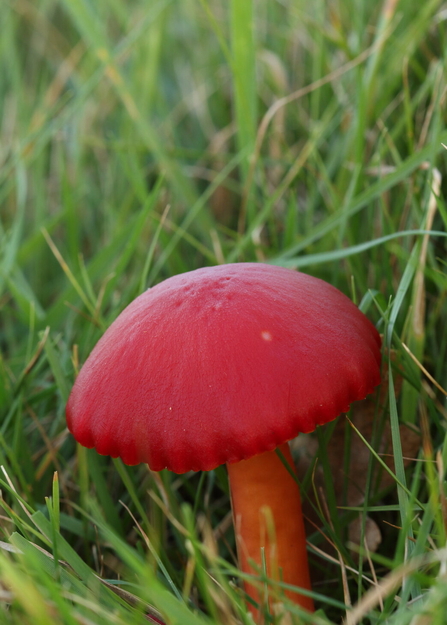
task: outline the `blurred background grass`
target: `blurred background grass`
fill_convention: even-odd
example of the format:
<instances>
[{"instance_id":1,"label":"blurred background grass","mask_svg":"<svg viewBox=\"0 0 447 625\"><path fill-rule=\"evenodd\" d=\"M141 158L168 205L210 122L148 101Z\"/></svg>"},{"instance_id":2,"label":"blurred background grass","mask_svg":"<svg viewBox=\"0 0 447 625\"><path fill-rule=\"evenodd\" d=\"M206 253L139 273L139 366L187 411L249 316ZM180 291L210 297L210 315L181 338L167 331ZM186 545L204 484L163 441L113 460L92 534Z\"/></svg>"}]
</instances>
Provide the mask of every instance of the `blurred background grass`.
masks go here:
<instances>
[{"instance_id":1,"label":"blurred background grass","mask_svg":"<svg viewBox=\"0 0 447 625\"><path fill-rule=\"evenodd\" d=\"M407 353L405 343L443 389L447 388L445 190L446 96L446 8L440 1L390 0L386 1L204 0L5 0L0 7L0 456L3 497L0 612L1 623L145 623L149 603L162 613L156 618L172 623L250 622L235 581L234 550L225 469L201 475L150 474L145 466L130 468L77 447L65 428L64 406L75 374L106 327L137 294L168 276L202 266L235 261L267 261L298 268L331 282L359 303L385 336L384 371L390 374L390 395L375 411L389 425L393 478L386 488L373 476L383 457L377 453L383 429L377 425L363 447L368 453L365 494L360 517L364 537L367 513L381 526L382 544L371 562L347 550L347 527L356 511L339 509L329 466L323 471L328 508L339 520L334 528L320 507L320 525L339 551L339 564L318 530L309 537L312 561L322 614L312 622L339 622L350 602L359 602L369 616L353 616L351 621L407 623L424 609L433 624L445 614L444 581L445 511L445 396ZM402 422L423 438L408 463L402 450ZM380 596L375 583L392 570L397 582ZM331 443L332 427L319 434L320 460ZM115 594L94 575L130 591L133 597ZM372 587L378 594L370 607L362 597ZM309 468L303 483L312 494L312 472ZM350 467L350 444L344 445L344 465ZM411 576L401 572L419 558ZM396 353L393 367L388 356L392 347Z\"/></svg>"}]
</instances>

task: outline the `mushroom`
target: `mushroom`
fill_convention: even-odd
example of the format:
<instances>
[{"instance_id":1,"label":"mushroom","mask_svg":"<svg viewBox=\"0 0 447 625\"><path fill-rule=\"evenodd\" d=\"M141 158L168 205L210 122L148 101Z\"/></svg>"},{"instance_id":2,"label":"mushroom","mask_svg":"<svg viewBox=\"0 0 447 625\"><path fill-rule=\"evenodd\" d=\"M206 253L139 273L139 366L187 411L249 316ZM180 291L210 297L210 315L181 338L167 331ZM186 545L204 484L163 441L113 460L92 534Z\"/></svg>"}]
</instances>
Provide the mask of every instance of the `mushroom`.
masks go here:
<instances>
[{"instance_id":1,"label":"mushroom","mask_svg":"<svg viewBox=\"0 0 447 625\"><path fill-rule=\"evenodd\" d=\"M350 403L365 398L380 381L380 337L374 326L343 293L320 279L277 266L257 263L237 263L196 270L169 278L138 296L116 319L101 338L80 371L69 398L66 411L68 428L79 443L102 454L121 458L128 466L146 462L155 472L166 468L177 473L212 469L227 463L240 568L253 576L253 581L244 583L256 620L263 603L262 584L254 580L264 566L269 578L310 591L310 582L300 497L288 443L301 432L310 432L348 410ZM287 589L286 596L309 611L314 611L311 596Z\"/></svg>"}]
</instances>

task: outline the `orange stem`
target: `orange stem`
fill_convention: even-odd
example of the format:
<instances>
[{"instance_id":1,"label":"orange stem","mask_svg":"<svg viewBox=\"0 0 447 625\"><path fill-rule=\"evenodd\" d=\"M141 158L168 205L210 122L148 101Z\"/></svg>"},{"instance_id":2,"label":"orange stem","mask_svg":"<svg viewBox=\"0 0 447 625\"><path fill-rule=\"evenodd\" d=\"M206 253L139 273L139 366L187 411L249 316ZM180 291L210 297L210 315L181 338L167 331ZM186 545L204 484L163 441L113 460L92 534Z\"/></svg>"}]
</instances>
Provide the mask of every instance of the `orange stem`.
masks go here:
<instances>
[{"instance_id":1,"label":"orange stem","mask_svg":"<svg viewBox=\"0 0 447 625\"><path fill-rule=\"evenodd\" d=\"M227 465L229 476L239 563L242 572L254 574L263 569L261 551L263 547L267 575L270 579L280 581L309 590L311 589L306 547L306 539L302 514L299 488L297 483L290 474L274 450L237 463ZM244 583L245 592L262 608L265 598L261 585ZM300 606L313 612L314 607L312 598L291 591L284 591L286 596ZM287 442L279 447L290 467L295 467ZM280 596L281 590L270 591L270 604L281 601ZM259 612L250 606L256 621L260 618Z\"/></svg>"}]
</instances>

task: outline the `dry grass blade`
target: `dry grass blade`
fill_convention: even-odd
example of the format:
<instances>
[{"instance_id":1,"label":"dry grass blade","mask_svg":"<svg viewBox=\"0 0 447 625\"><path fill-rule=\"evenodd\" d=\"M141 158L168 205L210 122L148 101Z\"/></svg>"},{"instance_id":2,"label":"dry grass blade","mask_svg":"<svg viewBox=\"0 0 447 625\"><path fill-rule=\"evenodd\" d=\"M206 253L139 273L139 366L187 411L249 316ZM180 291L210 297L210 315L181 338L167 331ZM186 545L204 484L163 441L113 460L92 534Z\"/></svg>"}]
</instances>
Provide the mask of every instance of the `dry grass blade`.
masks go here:
<instances>
[{"instance_id":1,"label":"dry grass blade","mask_svg":"<svg viewBox=\"0 0 447 625\"><path fill-rule=\"evenodd\" d=\"M369 611L376 607L382 601L399 588L404 578L431 564L445 563L447 559L447 549L445 548L426 555L416 557L394 570L381 580L378 585L367 591L363 597L346 616L343 625L356 625L361 622L361 619L367 615Z\"/></svg>"},{"instance_id":2,"label":"dry grass blade","mask_svg":"<svg viewBox=\"0 0 447 625\"><path fill-rule=\"evenodd\" d=\"M431 381L435 387L447 397L447 392L433 377L416 357L409 349L406 344L402 343L402 345L405 350L415 363L429 380Z\"/></svg>"},{"instance_id":3,"label":"dry grass blade","mask_svg":"<svg viewBox=\"0 0 447 625\"><path fill-rule=\"evenodd\" d=\"M427 234L423 237L419 261L414 280L415 285L413 314L412 323L413 331L416 337L423 336L425 331L425 286L424 275L426 264L430 234ZM439 197L442 178L438 169L434 168L432 174L432 187L429 200L424 228L428 231L432 229L433 223L437 208L437 197Z\"/></svg>"},{"instance_id":4,"label":"dry grass blade","mask_svg":"<svg viewBox=\"0 0 447 625\"><path fill-rule=\"evenodd\" d=\"M70 282L73 286L80 297L84 304L93 314L94 308L78 282L70 268L64 259L62 255L45 228L42 228L41 231L48 245L58 262Z\"/></svg>"},{"instance_id":5,"label":"dry grass blade","mask_svg":"<svg viewBox=\"0 0 447 625\"><path fill-rule=\"evenodd\" d=\"M48 338L50 330L50 326L47 326L44 331L41 340L40 340L35 352L29 362L25 368L23 373L23 377L28 375L37 362L44 348L46 342Z\"/></svg>"},{"instance_id":6,"label":"dry grass blade","mask_svg":"<svg viewBox=\"0 0 447 625\"><path fill-rule=\"evenodd\" d=\"M364 63L382 44L382 40L390 33L385 33L383 37L379 39L371 46L365 50L354 59L350 61L318 80L288 95L281 98L271 105L263 117L257 133L254 152L250 160L250 167L244 192L244 200L242 206L242 213L244 213L248 196L248 192L252 184L256 167L260 154L265 135L270 124L278 112L284 107L293 102L340 78L345 73Z\"/></svg>"}]
</instances>

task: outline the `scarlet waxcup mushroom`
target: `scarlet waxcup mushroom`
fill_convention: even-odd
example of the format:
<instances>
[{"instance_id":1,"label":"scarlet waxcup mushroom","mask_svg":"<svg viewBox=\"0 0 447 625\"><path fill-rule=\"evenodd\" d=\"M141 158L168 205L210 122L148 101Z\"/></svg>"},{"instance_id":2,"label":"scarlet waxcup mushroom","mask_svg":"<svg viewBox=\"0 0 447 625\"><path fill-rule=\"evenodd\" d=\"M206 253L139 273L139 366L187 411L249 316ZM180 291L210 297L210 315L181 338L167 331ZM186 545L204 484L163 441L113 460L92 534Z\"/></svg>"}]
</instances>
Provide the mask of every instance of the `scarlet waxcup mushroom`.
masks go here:
<instances>
[{"instance_id":1,"label":"scarlet waxcup mushroom","mask_svg":"<svg viewBox=\"0 0 447 625\"><path fill-rule=\"evenodd\" d=\"M239 263L200 269L170 278L141 294L119 315L96 345L77 377L66 407L68 428L79 443L102 454L121 458L128 466L146 462L155 472L166 468L177 473L213 469L226 462L228 470L240 569L253 575L260 571L262 547L268 577L310 591L306 544L298 485L275 450L279 449L290 468L294 466L287 442L302 432L310 432L348 410L350 403L365 398L380 381L380 337L374 326L344 294L322 280L281 267L255 263ZM287 591L287 597L311 612L314 601L303 593ZM255 603L262 604L261 584L244 583L245 590Z\"/></svg>"}]
</instances>

